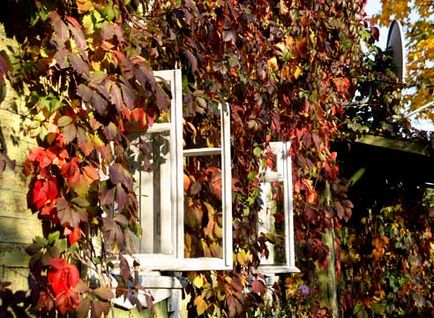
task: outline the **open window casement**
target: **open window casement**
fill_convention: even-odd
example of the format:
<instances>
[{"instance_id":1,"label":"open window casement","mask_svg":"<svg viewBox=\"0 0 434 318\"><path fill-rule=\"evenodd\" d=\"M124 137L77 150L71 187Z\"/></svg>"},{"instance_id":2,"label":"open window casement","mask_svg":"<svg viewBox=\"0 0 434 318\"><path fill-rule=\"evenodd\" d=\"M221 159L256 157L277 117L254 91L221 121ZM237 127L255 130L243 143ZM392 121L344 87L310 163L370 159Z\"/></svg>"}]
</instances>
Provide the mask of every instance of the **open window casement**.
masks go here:
<instances>
[{"instance_id":1,"label":"open window casement","mask_svg":"<svg viewBox=\"0 0 434 318\"><path fill-rule=\"evenodd\" d=\"M263 203L262 208L258 215L258 221L257 228L259 235L264 235L270 242L266 243L269 253L268 257L262 257L258 271L266 274L292 272L297 272L301 271L295 265L294 239L293 206L292 171L291 158L289 155L290 142L270 142L270 149L274 159L274 164L273 168L267 167L262 174L262 179L260 184L261 190L261 196Z\"/></svg>"},{"instance_id":2,"label":"open window casement","mask_svg":"<svg viewBox=\"0 0 434 318\"><path fill-rule=\"evenodd\" d=\"M131 147L130 163L135 181L135 191L138 198L139 214L142 231L142 235L135 243L136 249L134 257L139 261L141 267L145 270L178 271L213 270L223 270L232 268L232 214L230 140L230 119L227 105L220 106L217 112L220 126L220 141L216 147L209 147L184 149L183 126L185 120L183 116L182 89L182 76L180 70L154 71L155 80L165 82L171 90L171 102L170 111L161 116L146 132L130 135ZM221 164L221 200L218 208L220 241L218 245L218 251L212 255L205 253L201 255L192 255L185 249L186 233L186 208L184 185L184 172L190 164L194 163L195 158L204 158L208 156L217 158ZM138 150L140 146L148 156L143 156L143 152ZM150 159L145 162L145 157Z\"/></svg>"}]
</instances>

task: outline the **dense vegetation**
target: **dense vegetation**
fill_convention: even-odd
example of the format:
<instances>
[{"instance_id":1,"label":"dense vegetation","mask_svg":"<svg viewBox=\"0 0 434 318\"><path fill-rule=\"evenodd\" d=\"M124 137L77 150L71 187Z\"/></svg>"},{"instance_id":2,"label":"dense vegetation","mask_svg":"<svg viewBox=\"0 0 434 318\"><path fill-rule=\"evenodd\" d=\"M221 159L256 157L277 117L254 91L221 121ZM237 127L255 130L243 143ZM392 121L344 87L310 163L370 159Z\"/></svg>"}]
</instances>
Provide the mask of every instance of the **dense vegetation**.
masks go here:
<instances>
[{"instance_id":1,"label":"dense vegetation","mask_svg":"<svg viewBox=\"0 0 434 318\"><path fill-rule=\"evenodd\" d=\"M356 228L350 222L354 207L348 196L348 184L338 165L339 153L331 150L331 143L344 136L351 140L364 131L350 125L360 113L345 116L344 105L360 84L358 78L366 73L361 43L371 39L369 22L364 20L363 1L152 1L73 0L21 1L8 0L1 19L11 44L2 46L0 68L20 96L15 102L23 104L27 111L23 129L36 138L39 145L28 154L25 171L31 180L28 194L29 208L40 217L44 225L44 238L37 238L27 250L31 255L29 283L31 289L13 297L9 289L2 288L2 307L24 315L49 316L53 313L101 316L110 310L110 300L114 297L108 276L115 254L120 258L121 278L115 294L131 295L127 289L140 289L124 257L131 249L129 236L140 233L132 175L128 169L126 155L129 149L128 128L133 127L145 130L166 115L169 98L164 88L157 83L151 71L181 67L183 75L183 93L186 143L214 144L216 128L211 119L218 102L228 102L231 107L233 193L234 271L189 273L186 291L192 298L188 308L191 315L239 316L244 314L328 317L339 312L331 300L337 289L342 310L361 316L372 311L379 315L396 311L387 307L391 302L398 313L408 305L426 308L432 293L426 290L425 303L407 300L397 291L408 283L407 296L425 286L417 281L427 282L432 259L431 236L418 237L402 245L394 234L397 230L405 240L416 227L394 200L385 202L393 207L380 206L381 214L357 216L367 228ZM283 276L278 285L266 286L262 276L253 272L271 239L257 232L256 225L260 206L259 171L269 163L263 151L273 140L291 140L298 267L302 273ZM186 233L200 236L202 245L194 245L198 240L186 240L188 250L207 255L219 241L202 226L209 224L209 202L218 191L218 168L210 166L205 169L186 169L184 181L192 208L186 227ZM425 253L407 268L408 280L400 281L400 273L395 271L402 249L414 253L413 242ZM416 230L430 233L427 215ZM273 301L262 297L268 288L273 288ZM335 276L339 283L333 286L326 279ZM198 194L193 185L209 190ZM421 274L414 266L426 264ZM98 280L89 280L88 272L94 273ZM361 282L350 289L347 282ZM150 154L142 146L145 159ZM394 246L389 255L384 249ZM2 153L1 162L9 163ZM350 127L342 135L341 127ZM366 212L371 206L359 206ZM393 113L380 114L389 118ZM367 244L356 246L361 240Z\"/></svg>"}]
</instances>

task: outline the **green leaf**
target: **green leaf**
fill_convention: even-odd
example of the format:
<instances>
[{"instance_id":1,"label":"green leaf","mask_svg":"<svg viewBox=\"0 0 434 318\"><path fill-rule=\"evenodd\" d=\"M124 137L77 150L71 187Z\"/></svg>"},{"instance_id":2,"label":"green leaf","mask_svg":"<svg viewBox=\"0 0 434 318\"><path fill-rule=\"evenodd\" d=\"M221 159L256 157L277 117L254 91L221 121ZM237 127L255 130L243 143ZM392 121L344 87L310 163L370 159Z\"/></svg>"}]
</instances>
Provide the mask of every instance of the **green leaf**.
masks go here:
<instances>
[{"instance_id":1,"label":"green leaf","mask_svg":"<svg viewBox=\"0 0 434 318\"><path fill-rule=\"evenodd\" d=\"M53 243L57 240L58 240L60 236L60 232L59 231L55 231L55 232L49 234L48 239L48 244L52 244Z\"/></svg>"},{"instance_id":2,"label":"green leaf","mask_svg":"<svg viewBox=\"0 0 434 318\"><path fill-rule=\"evenodd\" d=\"M373 311L377 314L383 315L385 312L385 305L382 303L371 303L371 305L370 305Z\"/></svg>"},{"instance_id":3,"label":"green leaf","mask_svg":"<svg viewBox=\"0 0 434 318\"><path fill-rule=\"evenodd\" d=\"M76 197L72 199L71 202L76 205L83 208L88 207L89 207L90 204L89 203L85 198L80 197Z\"/></svg>"},{"instance_id":4,"label":"green leaf","mask_svg":"<svg viewBox=\"0 0 434 318\"><path fill-rule=\"evenodd\" d=\"M366 172L366 168L360 168L357 172L353 174L353 176L349 179L348 183L350 187L354 185L365 173Z\"/></svg>"},{"instance_id":5,"label":"green leaf","mask_svg":"<svg viewBox=\"0 0 434 318\"><path fill-rule=\"evenodd\" d=\"M60 252L62 252L66 251L68 247L67 240L68 239L64 238L62 239L56 240L54 244L54 246L58 248Z\"/></svg>"},{"instance_id":6,"label":"green leaf","mask_svg":"<svg viewBox=\"0 0 434 318\"><path fill-rule=\"evenodd\" d=\"M253 151L254 156L256 157L260 157L263 151L260 147L255 147Z\"/></svg>"}]
</instances>

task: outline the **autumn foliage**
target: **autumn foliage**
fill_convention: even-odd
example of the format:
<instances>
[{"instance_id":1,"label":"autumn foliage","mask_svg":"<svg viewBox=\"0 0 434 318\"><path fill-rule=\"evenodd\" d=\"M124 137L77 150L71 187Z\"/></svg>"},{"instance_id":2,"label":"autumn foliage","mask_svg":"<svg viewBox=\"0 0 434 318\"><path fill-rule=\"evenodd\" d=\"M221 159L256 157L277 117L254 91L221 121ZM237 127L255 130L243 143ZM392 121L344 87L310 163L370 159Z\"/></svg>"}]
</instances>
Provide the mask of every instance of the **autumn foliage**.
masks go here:
<instances>
[{"instance_id":1,"label":"autumn foliage","mask_svg":"<svg viewBox=\"0 0 434 318\"><path fill-rule=\"evenodd\" d=\"M183 76L184 142L186 147L217 146L216 106L222 102L230 103L232 146L234 269L226 272L187 273L188 283L184 290L192 299L187 307L191 315L216 315L233 317L263 312L275 315L278 309L287 314L303 311L313 316L326 317L332 314L316 274L330 265L330 246L324 243L323 234L350 220L354 206L347 195L347 183L340 176L339 153L330 149L345 117L343 104L354 94L363 56L359 42L370 34L363 24L363 1L152 1L26 1L18 3L12 0L7 2L9 12L26 12L26 17L15 20L13 15L1 18L8 32L19 39L21 44L19 58L21 64L9 79L24 101L27 111L26 131L37 140L38 146L29 153L24 170L31 180L28 195L29 208L41 219L44 226L44 238L38 238L26 249L31 256L29 281L33 303L37 299L37 313L50 315L55 311L80 317L100 317L110 311L110 302L114 295L110 269L119 264L115 296L125 296L140 306L130 292L141 289L124 255L133 253L132 236L141 234L133 175L129 169L127 156L131 148L130 131L144 131L167 115L170 97L165 87L155 79L152 70L181 68ZM254 271L272 239L257 232L258 212L263 202L260 197L260 171L271 163L265 150L270 141L290 141L293 166L294 202L298 266L303 270L301 274L288 275L272 286L267 286L263 275ZM221 253L221 215L212 208L220 200L221 172L214 161L198 159L184 168L184 184L186 203L185 245L190 256L215 256ZM379 262L384 252L385 238L375 243L375 260ZM145 168L149 168L150 151L145 144L139 144ZM269 289L274 293L273 304L267 303L264 296ZM340 247L338 238L331 244Z\"/></svg>"}]
</instances>

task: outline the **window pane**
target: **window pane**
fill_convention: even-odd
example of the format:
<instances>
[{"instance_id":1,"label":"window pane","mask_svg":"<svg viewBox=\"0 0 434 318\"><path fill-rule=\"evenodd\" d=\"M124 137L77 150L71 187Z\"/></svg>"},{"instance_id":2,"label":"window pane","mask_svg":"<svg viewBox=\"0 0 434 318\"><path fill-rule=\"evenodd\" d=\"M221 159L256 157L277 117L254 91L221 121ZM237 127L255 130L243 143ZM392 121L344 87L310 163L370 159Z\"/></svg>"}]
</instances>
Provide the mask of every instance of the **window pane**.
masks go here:
<instances>
[{"instance_id":1,"label":"window pane","mask_svg":"<svg viewBox=\"0 0 434 318\"><path fill-rule=\"evenodd\" d=\"M135 191L138 198L140 223L142 228L142 237L136 241L136 253L173 255L174 251L173 236L173 220L171 211L173 203L172 198L171 162L170 143L170 131L164 130L157 132L144 134L135 138L131 145L130 165L135 179Z\"/></svg>"},{"instance_id":2,"label":"window pane","mask_svg":"<svg viewBox=\"0 0 434 318\"><path fill-rule=\"evenodd\" d=\"M185 117L185 123L183 126L184 149L200 148L209 147L221 147L222 132L220 111L213 111L209 110L207 113L201 114L197 114L193 117Z\"/></svg>"},{"instance_id":3,"label":"window pane","mask_svg":"<svg viewBox=\"0 0 434 318\"><path fill-rule=\"evenodd\" d=\"M184 220L185 246L184 258L206 257L223 258L222 237L222 185L221 162L221 156L214 155L212 156L188 157L184 158L184 210L185 216Z\"/></svg>"},{"instance_id":4,"label":"window pane","mask_svg":"<svg viewBox=\"0 0 434 318\"><path fill-rule=\"evenodd\" d=\"M266 245L269 252L268 258L265 257L261 258L261 265L286 265L285 224L284 201L284 184L280 181L276 181L274 182L265 182L261 183L261 196L263 203L262 209L259 213L258 230L259 234L265 236L266 240Z\"/></svg>"}]
</instances>

